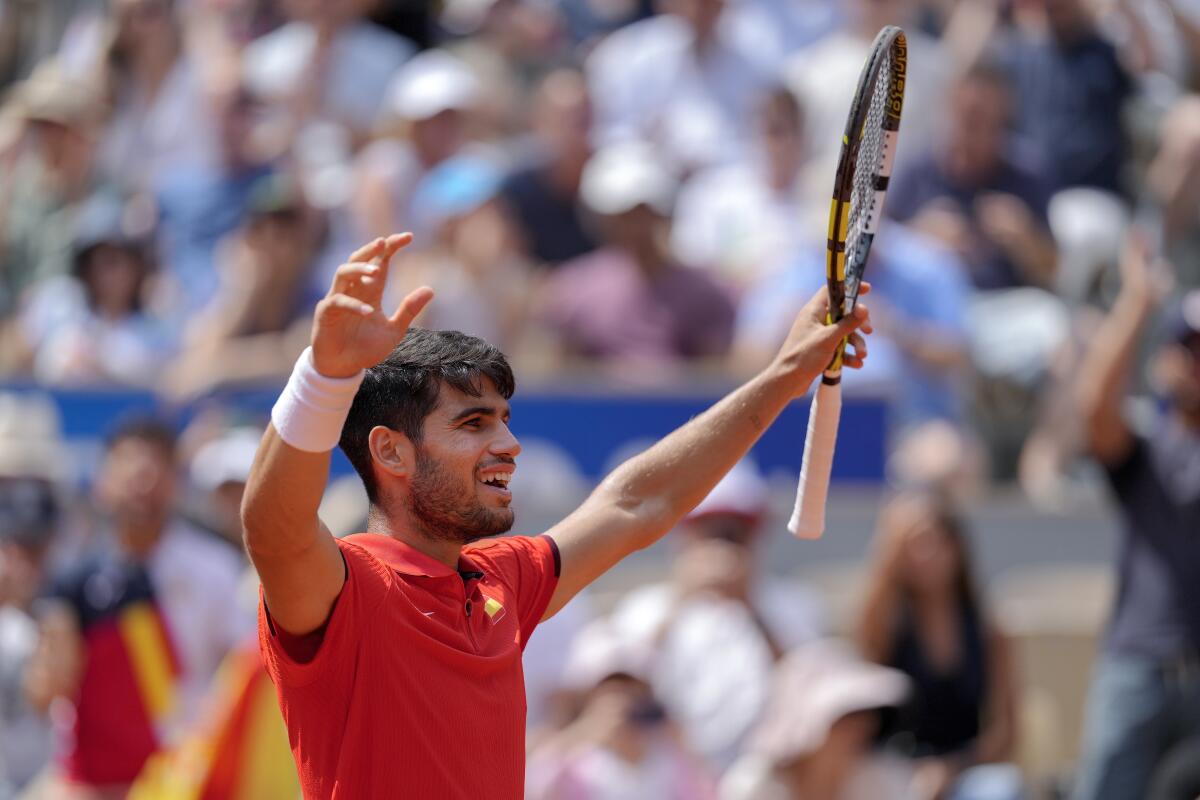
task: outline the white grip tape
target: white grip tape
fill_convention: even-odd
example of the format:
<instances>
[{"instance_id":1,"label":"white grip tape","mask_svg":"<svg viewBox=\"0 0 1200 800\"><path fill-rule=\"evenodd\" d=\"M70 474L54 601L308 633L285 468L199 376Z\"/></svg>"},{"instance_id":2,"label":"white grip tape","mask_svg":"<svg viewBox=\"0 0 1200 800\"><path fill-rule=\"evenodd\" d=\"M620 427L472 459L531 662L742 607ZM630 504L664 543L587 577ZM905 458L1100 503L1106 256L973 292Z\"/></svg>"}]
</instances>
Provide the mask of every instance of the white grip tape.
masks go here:
<instances>
[{"instance_id":1,"label":"white grip tape","mask_svg":"<svg viewBox=\"0 0 1200 800\"><path fill-rule=\"evenodd\" d=\"M365 372L346 378L330 378L318 372L312 360L312 351L310 346L301 355L286 386L272 409L271 420L281 439L289 445L299 450L316 453L332 451L338 444L345 421Z\"/></svg>"},{"instance_id":2,"label":"white grip tape","mask_svg":"<svg viewBox=\"0 0 1200 800\"><path fill-rule=\"evenodd\" d=\"M795 507L787 528L797 538L816 539L823 535L825 524L825 510L842 403L842 392L840 383L830 385L822 382L818 388L811 406Z\"/></svg>"}]
</instances>

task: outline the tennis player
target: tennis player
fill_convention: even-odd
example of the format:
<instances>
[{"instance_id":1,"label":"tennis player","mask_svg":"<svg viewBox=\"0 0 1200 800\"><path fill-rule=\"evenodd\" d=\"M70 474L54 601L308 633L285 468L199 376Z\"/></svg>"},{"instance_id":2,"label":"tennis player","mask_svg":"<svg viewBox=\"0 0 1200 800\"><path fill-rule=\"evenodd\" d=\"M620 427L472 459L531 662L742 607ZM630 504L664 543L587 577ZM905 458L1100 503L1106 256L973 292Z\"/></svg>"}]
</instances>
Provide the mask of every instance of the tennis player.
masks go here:
<instances>
[{"instance_id":1,"label":"tennis player","mask_svg":"<svg viewBox=\"0 0 1200 800\"><path fill-rule=\"evenodd\" d=\"M521 447L508 427L514 377L502 352L474 336L408 328L434 294L424 287L410 293L390 317L380 306L390 261L412 238L407 234L373 241L338 269L329 294L317 305L311 342L274 408L248 483L243 508L246 546L261 579L260 641L268 671L275 683L306 798L519 798L523 796L525 712L521 651L535 627L626 555L651 545L698 503L745 453L792 399L803 394L829 362L841 337L850 337L846 366L861 367L870 326L865 306L834 326L825 326L825 289L801 309L784 345L766 370L606 478L582 506L543 536L494 538L513 526L509 485ZM339 443L360 475L370 500L367 532L336 541L317 517L333 448Z\"/></svg>"}]
</instances>

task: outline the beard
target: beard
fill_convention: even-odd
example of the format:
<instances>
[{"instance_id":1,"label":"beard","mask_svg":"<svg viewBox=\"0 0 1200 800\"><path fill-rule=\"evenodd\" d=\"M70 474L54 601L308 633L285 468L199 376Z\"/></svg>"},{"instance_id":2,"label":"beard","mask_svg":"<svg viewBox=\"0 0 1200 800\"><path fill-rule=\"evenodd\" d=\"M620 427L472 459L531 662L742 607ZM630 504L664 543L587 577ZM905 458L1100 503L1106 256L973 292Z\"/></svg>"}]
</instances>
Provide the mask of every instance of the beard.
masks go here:
<instances>
[{"instance_id":1,"label":"beard","mask_svg":"<svg viewBox=\"0 0 1200 800\"><path fill-rule=\"evenodd\" d=\"M505 533L511 529L515 516L511 508L488 508L480 502L475 491L473 476L470 482L460 480L418 446L416 450L416 461L410 496L412 512L430 538L466 544L480 539Z\"/></svg>"}]
</instances>

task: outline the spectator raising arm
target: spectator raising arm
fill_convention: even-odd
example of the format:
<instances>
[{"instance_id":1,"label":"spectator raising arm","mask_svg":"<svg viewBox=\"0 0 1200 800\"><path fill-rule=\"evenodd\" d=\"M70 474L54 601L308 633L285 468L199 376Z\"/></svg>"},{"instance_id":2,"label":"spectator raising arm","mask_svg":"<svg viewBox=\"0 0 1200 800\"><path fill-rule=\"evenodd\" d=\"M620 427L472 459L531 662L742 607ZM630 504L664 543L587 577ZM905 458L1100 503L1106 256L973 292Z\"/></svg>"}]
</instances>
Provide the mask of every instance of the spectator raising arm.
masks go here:
<instances>
[{"instance_id":1,"label":"spectator raising arm","mask_svg":"<svg viewBox=\"0 0 1200 800\"><path fill-rule=\"evenodd\" d=\"M561 554L561 577L545 616L551 616L584 587L630 553L653 544L696 506L757 440L792 399L803 394L830 361L839 340L848 336L854 352L847 351L846 365L858 369L866 354L865 341L858 329L871 333L868 311L860 304L853 314L832 327L824 324L828 296L823 288L801 310L781 350L766 369L706 411L609 475L582 506L549 532Z\"/></svg>"},{"instance_id":2,"label":"spectator raising arm","mask_svg":"<svg viewBox=\"0 0 1200 800\"><path fill-rule=\"evenodd\" d=\"M335 541L316 515L328 478L332 445L320 452L308 452L284 443L273 424L266 431L248 480L242 510L246 548L262 581L264 595L273 620L288 633L300 635L314 631L326 621L345 580L344 565ZM314 320L311 354L312 365L323 378L353 382L360 372L384 359L403 338L412 321L433 296L425 286L409 294L390 318L380 308L390 259L413 238L406 234L377 240L357 251L338 269L328 295L318 304Z\"/></svg>"},{"instance_id":3,"label":"spectator raising arm","mask_svg":"<svg viewBox=\"0 0 1200 800\"><path fill-rule=\"evenodd\" d=\"M1083 423L1086 445L1090 453L1104 464L1116 464L1128 453L1133 441L1132 433L1121 412L1141 332L1166 291L1168 278L1158 272L1143 237L1133 234L1127 244L1121 263L1122 286L1115 304L1098 329L1080 368L1077 391L1077 406Z\"/></svg>"}]
</instances>

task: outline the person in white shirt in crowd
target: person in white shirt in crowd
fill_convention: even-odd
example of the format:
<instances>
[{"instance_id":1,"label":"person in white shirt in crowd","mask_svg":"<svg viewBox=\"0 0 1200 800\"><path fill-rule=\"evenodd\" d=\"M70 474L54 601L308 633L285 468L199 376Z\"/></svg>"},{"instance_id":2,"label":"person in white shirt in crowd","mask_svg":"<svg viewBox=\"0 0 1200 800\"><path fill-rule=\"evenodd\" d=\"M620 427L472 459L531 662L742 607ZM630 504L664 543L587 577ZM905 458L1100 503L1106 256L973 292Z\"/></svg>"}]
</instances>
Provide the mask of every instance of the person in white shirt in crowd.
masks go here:
<instances>
[{"instance_id":1,"label":"person in white shirt in crowd","mask_svg":"<svg viewBox=\"0 0 1200 800\"><path fill-rule=\"evenodd\" d=\"M109 6L106 43L97 55L111 110L99 143L98 164L102 177L129 194L150 191L176 167L197 163L215 166L218 158L217 132L208 112L202 67L186 49L178 0L114 0ZM80 74L81 81L93 75Z\"/></svg>"},{"instance_id":2,"label":"person in white shirt in crowd","mask_svg":"<svg viewBox=\"0 0 1200 800\"><path fill-rule=\"evenodd\" d=\"M895 162L901 165L928 142L938 119L937 111L944 103L943 96L953 72L952 58L940 42L921 33L913 21L917 3L912 0L847 0L844 4L845 22L811 45L795 52L783 69L783 81L796 93L805 112L805 139L810 149L808 176L809 199L825 207L839 152L849 100L853 95L861 69L874 38L884 25L901 25L905 30L908 42L908 59L903 122Z\"/></svg>"},{"instance_id":3,"label":"person in white shirt in crowd","mask_svg":"<svg viewBox=\"0 0 1200 800\"><path fill-rule=\"evenodd\" d=\"M364 19L370 0L283 0L281 6L290 22L250 43L244 53L246 78L252 91L278 104L296 130L309 121L319 120L345 128L355 146L365 141L379 113L393 75L417 50L412 42Z\"/></svg>"},{"instance_id":4,"label":"person in white shirt in crowd","mask_svg":"<svg viewBox=\"0 0 1200 800\"><path fill-rule=\"evenodd\" d=\"M879 725L879 712L903 702L909 690L908 681L900 671L863 662L844 645L831 641L812 642L783 657L771 684L772 702L755 731L745 753L725 775L720 786L720 800L915 800L908 788L910 771L902 761L872 752L872 742Z\"/></svg>"},{"instance_id":5,"label":"person in white shirt in crowd","mask_svg":"<svg viewBox=\"0 0 1200 800\"><path fill-rule=\"evenodd\" d=\"M771 63L782 65L789 56L798 50L811 44L840 25L844 15L843 4L835 0L735 0L730 2L727 17L733 40L748 48L761 52L769 58Z\"/></svg>"},{"instance_id":6,"label":"person in white shirt in crowd","mask_svg":"<svg viewBox=\"0 0 1200 800\"><path fill-rule=\"evenodd\" d=\"M672 250L681 261L715 271L732 284L742 289L795 255L801 242L801 185L804 157L803 112L793 92L780 85L761 94L756 112L757 134L755 145L739 162L701 171L687 180L679 192L671 233Z\"/></svg>"},{"instance_id":7,"label":"person in white shirt in crowd","mask_svg":"<svg viewBox=\"0 0 1200 800\"><path fill-rule=\"evenodd\" d=\"M94 194L79 215L74 242L73 275L48 279L34 288L22 313L21 328L26 346L30 349L34 374L42 383L59 385L106 384L147 387L161 376L161 368L175 351L175 337L164 322L147 309L148 285L155 270L149 236L125 230L122 219L124 205L115 197Z\"/></svg>"},{"instance_id":8,"label":"person in white shirt in crowd","mask_svg":"<svg viewBox=\"0 0 1200 800\"><path fill-rule=\"evenodd\" d=\"M771 701L769 682L776 660L785 652L824 633L825 616L818 598L800 583L765 573L758 562L768 509L768 487L752 461L741 461L686 518L675 535L679 549L670 580L636 589L619 603L612 615L614 629L656 653L651 679L656 692L683 730L689 746L719 768L728 767L745 743L747 735Z\"/></svg>"},{"instance_id":9,"label":"person in white shirt in crowd","mask_svg":"<svg viewBox=\"0 0 1200 800\"><path fill-rule=\"evenodd\" d=\"M28 705L23 687L25 669L37 646L38 632L30 607L42 582L47 554L57 534L60 515L60 482L64 476L58 414L50 399L39 395L0 394L0 797L8 798L34 778L49 760L53 744L52 732L47 720Z\"/></svg>"},{"instance_id":10,"label":"person in white shirt in crowd","mask_svg":"<svg viewBox=\"0 0 1200 800\"><path fill-rule=\"evenodd\" d=\"M653 654L643 644L622 634L604 619L585 626L572 644L561 679L564 687L579 694L579 709L575 719L531 752L527 762L526 797L530 800L643 800L714 800L714 780L702 763L681 742L676 723L652 689L650 665Z\"/></svg>"},{"instance_id":11,"label":"person in white shirt in crowd","mask_svg":"<svg viewBox=\"0 0 1200 800\"><path fill-rule=\"evenodd\" d=\"M601 146L630 139L649 141L682 175L703 166L734 161L741 157L752 134L755 101L777 72L767 53L733 40L726 18L727 0L660 0L655 4L659 14L613 32L593 50L584 63L595 103L597 144Z\"/></svg>"},{"instance_id":12,"label":"person in white shirt in crowd","mask_svg":"<svg viewBox=\"0 0 1200 800\"><path fill-rule=\"evenodd\" d=\"M440 164L460 152L467 146L472 112L480 98L480 83L469 67L458 58L443 50L428 50L411 59L394 77L387 87L380 115L382 136L362 149L355 161L355 190L350 207L354 227L360 237L381 236L395 230L414 232L414 246L422 247L430 240L428 228L422 228L414 195L423 178Z\"/></svg>"}]
</instances>

